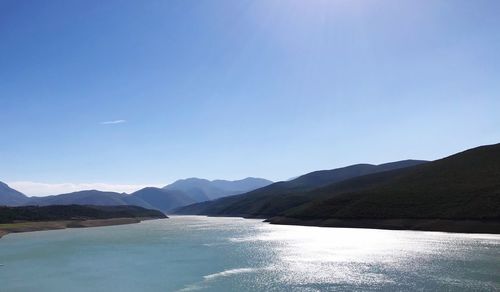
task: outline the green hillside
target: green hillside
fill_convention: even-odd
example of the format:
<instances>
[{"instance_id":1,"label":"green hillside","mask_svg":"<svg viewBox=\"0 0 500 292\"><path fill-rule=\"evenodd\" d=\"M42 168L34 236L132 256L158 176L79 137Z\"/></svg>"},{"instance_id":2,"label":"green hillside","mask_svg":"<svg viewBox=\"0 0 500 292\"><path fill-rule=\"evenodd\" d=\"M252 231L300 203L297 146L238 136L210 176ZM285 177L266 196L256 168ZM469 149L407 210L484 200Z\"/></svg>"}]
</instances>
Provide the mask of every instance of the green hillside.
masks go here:
<instances>
[{"instance_id":1,"label":"green hillside","mask_svg":"<svg viewBox=\"0 0 500 292\"><path fill-rule=\"evenodd\" d=\"M331 170L316 171L311 173L306 174L290 181L280 182L240 195L227 197L212 201L204 202L187 206L176 210L175 213L180 214L190 214L224 216L265 217L273 216L296 206L309 202L315 193L310 191L320 187L355 177L418 165L426 161L412 160L401 161L378 165L364 164L359 164Z\"/></svg>"},{"instance_id":2,"label":"green hillside","mask_svg":"<svg viewBox=\"0 0 500 292\"><path fill-rule=\"evenodd\" d=\"M352 174L353 167L361 174L366 165L360 165L335 170L344 179L316 188L308 188L303 182L312 181L301 176L298 181L282 182L245 194L187 206L176 210L181 214L195 214L217 216L237 216L267 218L270 223L286 224L378 228L452 231L457 232L477 232L500 233L500 143L471 149L442 159L427 163L416 163L412 166L399 168L350 177L341 172L347 169Z\"/></svg>"},{"instance_id":3,"label":"green hillside","mask_svg":"<svg viewBox=\"0 0 500 292\"><path fill-rule=\"evenodd\" d=\"M320 218L342 218L359 219L364 218L377 219L400 218L469 219L500 219L500 144L471 149L437 161L407 169L357 178L314 191L318 197L309 202L288 210L279 214L286 217L307 219Z\"/></svg>"}]
</instances>

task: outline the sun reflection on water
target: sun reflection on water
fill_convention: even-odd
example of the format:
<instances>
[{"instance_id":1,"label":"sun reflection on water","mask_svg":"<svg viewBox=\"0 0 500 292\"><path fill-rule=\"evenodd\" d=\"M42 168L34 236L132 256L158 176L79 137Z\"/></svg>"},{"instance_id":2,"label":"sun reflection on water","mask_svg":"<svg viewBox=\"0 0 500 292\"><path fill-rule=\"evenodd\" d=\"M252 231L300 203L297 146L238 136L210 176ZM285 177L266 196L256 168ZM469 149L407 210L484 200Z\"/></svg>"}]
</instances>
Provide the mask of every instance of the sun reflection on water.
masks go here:
<instances>
[{"instance_id":1,"label":"sun reflection on water","mask_svg":"<svg viewBox=\"0 0 500 292\"><path fill-rule=\"evenodd\" d=\"M429 237L429 233L423 232L379 230L372 229L326 228L291 226L261 225L257 232L242 237L230 238L230 241L235 243L252 242L268 245L274 252L270 265L266 268L273 277L278 277L280 282L295 286L307 285L312 283L337 285L346 284L372 288L381 287L387 284L397 285L396 281L402 282L416 274L425 275L425 267L432 266L435 257L446 258L452 255L456 259L454 244L450 245L449 237L463 250L463 239L470 243L470 239L476 237L481 241L487 241L489 236L481 235L463 235L443 233L434 233Z\"/></svg>"}]
</instances>

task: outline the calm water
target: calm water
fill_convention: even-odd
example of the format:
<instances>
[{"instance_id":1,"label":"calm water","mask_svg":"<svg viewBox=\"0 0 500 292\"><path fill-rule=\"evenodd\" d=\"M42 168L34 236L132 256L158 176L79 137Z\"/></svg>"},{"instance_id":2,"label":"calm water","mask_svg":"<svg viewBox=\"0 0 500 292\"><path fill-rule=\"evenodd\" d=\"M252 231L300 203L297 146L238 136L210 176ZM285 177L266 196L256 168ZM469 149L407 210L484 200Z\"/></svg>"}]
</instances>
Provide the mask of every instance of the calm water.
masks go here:
<instances>
[{"instance_id":1,"label":"calm water","mask_svg":"<svg viewBox=\"0 0 500 292\"><path fill-rule=\"evenodd\" d=\"M299 291L386 290L500 291L500 235L471 235L425 232L325 228L269 225L256 220L232 218L183 217L152 221L134 225L12 234L0 239L0 291L195 291Z\"/></svg>"}]
</instances>

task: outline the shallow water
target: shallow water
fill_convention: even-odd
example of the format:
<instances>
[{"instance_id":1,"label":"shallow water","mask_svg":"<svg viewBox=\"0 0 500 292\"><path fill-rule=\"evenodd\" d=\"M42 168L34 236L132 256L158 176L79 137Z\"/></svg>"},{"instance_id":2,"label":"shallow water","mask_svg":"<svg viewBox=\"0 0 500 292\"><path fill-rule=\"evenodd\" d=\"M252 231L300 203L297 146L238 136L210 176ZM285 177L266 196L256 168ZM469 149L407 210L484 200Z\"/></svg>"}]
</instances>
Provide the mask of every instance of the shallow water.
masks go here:
<instances>
[{"instance_id":1,"label":"shallow water","mask_svg":"<svg viewBox=\"0 0 500 292\"><path fill-rule=\"evenodd\" d=\"M175 216L170 219L149 221L132 225L10 234L0 240L0 291L254 291L365 291L373 290L396 291L407 290L430 291L500 291L500 236L428 232L270 225L257 220L234 218L212 218L192 216Z\"/></svg>"}]
</instances>

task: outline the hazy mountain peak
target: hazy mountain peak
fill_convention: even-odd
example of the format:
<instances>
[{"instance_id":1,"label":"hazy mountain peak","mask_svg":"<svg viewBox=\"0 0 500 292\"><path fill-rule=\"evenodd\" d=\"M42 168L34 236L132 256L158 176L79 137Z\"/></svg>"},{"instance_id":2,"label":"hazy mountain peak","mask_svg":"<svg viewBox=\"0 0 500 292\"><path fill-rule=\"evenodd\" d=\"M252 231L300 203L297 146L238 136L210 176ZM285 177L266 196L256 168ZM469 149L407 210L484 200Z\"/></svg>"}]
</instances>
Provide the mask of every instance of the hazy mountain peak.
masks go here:
<instances>
[{"instance_id":1,"label":"hazy mountain peak","mask_svg":"<svg viewBox=\"0 0 500 292\"><path fill-rule=\"evenodd\" d=\"M4 205L13 206L21 205L28 200L28 197L22 193L9 187L6 183L0 182L0 205Z\"/></svg>"},{"instance_id":2,"label":"hazy mountain peak","mask_svg":"<svg viewBox=\"0 0 500 292\"><path fill-rule=\"evenodd\" d=\"M247 192L266 186L272 183L271 181L260 178L250 177L233 181L220 179L211 181L206 179L196 178L192 178L182 179L164 187L163 189L170 190L179 190L184 192L195 200L199 202Z\"/></svg>"},{"instance_id":3,"label":"hazy mountain peak","mask_svg":"<svg viewBox=\"0 0 500 292\"><path fill-rule=\"evenodd\" d=\"M149 204L154 208L162 211L167 212L175 208L191 204L197 202L193 198L181 191L175 190L168 190L160 188L152 187L146 187L131 194L130 197L141 199Z\"/></svg>"}]
</instances>

